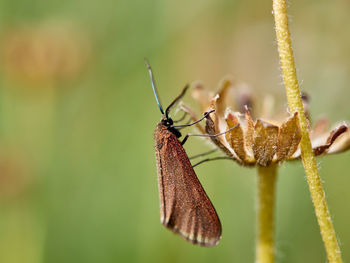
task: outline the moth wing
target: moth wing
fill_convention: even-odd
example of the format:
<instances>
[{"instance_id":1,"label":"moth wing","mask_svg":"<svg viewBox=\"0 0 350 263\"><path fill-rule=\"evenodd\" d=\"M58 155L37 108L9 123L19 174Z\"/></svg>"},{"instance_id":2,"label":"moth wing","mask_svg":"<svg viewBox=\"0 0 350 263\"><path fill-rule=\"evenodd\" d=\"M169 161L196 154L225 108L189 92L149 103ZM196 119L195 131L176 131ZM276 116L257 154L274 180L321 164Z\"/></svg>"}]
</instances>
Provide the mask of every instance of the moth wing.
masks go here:
<instances>
[{"instance_id":1,"label":"moth wing","mask_svg":"<svg viewBox=\"0 0 350 263\"><path fill-rule=\"evenodd\" d=\"M174 232L179 234L185 239L193 243L203 246L213 246L217 244L221 237L221 224L214 207L204 190L194 171L185 151L175 135L171 134L168 138L158 145L157 153L158 165L158 175L161 206L161 223Z\"/></svg>"}]
</instances>

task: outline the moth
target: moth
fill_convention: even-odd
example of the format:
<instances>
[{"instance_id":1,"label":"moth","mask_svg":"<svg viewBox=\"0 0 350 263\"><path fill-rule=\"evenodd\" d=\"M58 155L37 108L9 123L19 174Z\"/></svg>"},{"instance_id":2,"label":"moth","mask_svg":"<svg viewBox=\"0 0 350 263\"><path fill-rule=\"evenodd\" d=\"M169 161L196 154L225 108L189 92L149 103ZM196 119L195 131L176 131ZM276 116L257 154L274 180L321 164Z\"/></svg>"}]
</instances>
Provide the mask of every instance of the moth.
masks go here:
<instances>
[{"instance_id":1,"label":"moth","mask_svg":"<svg viewBox=\"0 0 350 263\"><path fill-rule=\"evenodd\" d=\"M171 109L184 95L188 87L187 85L181 93L164 111L161 105L155 84L152 70L147 60L145 61L148 68L151 79L152 87L157 103L162 114L162 119L157 125L154 134L156 159L158 175L158 181L160 205L160 213L161 223L166 227L175 233L180 235L191 243L209 247L217 245L221 238L222 230L220 221L215 209L197 177L184 148L183 143L187 140L188 135L180 142L181 133L177 128L189 125L174 125L174 121L168 116ZM205 114L198 122L205 118L212 111Z\"/></svg>"}]
</instances>

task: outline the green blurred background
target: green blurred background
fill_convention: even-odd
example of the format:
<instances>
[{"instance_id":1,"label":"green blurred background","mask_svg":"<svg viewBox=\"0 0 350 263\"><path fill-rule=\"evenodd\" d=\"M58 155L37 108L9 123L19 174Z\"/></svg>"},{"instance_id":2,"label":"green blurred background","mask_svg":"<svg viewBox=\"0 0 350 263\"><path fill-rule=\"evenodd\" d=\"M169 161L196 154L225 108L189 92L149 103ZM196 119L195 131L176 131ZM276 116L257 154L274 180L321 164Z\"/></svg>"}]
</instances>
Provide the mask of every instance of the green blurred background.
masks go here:
<instances>
[{"instance_id":1,"label":"green blurred background","mask_svg":"<svg viewBox=\"0 0 350 263\"><path fill-rule=\"evenodd\" d=\"M257 99L269 93L277 98L277 108L284 112L287 106L279 69L274 32L271 1L210 0L198 1L141 1L111 0L89 1L24 1L0 0L1 77L0 84L0 263L139 262L254 262L255 208L255 170L242 168L233 163L220 161L205 164L195 169L215 206L223 224L223 237L219 245L213 248L196 247L169 232L159 222L159 204L153 144L153 130L161 116L155 102L143 58L148 57L154 69L163 103L168 104L180 91L185 84L199 79L214 91L219 80L228 73L249 85ZM333 122L350 119L349 101L350 67L350 3L345 0L329 1L292 1L289 8L296 60L301 87L311 95L311 112L314 117L325 113ZM297 163L281 165L277 193L277 262L325 262L326 258L301 164ZM350 193L349 152L318 159L320 169L338 237L342 248L344 261L350 261ZM185 147L190 155L210 149L202 139L191 138ZM184 101L199 111L190 95Z\"/></svg>"}]
</instances>

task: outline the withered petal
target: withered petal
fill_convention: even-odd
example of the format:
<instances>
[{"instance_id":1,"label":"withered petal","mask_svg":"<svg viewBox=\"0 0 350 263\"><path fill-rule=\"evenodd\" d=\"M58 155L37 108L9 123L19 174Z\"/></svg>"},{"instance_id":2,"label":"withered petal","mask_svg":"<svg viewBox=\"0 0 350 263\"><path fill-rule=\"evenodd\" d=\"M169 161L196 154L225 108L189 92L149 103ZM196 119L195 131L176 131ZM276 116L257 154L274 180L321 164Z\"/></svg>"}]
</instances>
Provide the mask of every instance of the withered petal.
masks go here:
<instances>
[{"instance_id":1,"label":"withered petal","mask_svg":"<svg viewBox=\"0 0 350 263\"><path fill-rule=\"evenodd\" d=\"M212 110L216 110L214 112L210 114L210 115L214 117L212 120L213 120L215 127L215 133L219 133L220 132L219 125L219 120L220 122L219 115L217 113L217 101L219 97L219 95L214 96L209 102L209 106L207 107L206 111Z\"/></svg>"},{"instance_id":2,"label":"withered petal","mask_svg":"<svg viewBox=\"0 0 350 263\"><path fill-rule=\"evenodd\" d=\"M245 133L245 144L247 152L252 156L253 156L253 147L254 137L253 139L254 133L254 123L252 119L251 115L247 107L246 106L245 117L246 122Z\"/></svg>"},{"instance_id":3,"label":"withered petal","mask_svg":"<svg viewBox=\"0 0 350 263\"><path fill-rule=\"evenodd\" d=\"M204 88L202 84L199 82L195 82L191 85L193 86L192 97L199 102L201 109L202 113L203 112L207 111L209 104L209 103L213 96L213 94Z\"/></svg>"},{"instance_id":4,"label":"withered petal","mask_svg":"<svg viewBox=\"0 0 350 263\"><path fill-rule=\"evenodd\" d=\"M234 157L237 162L241 163L239 159L238 161L233 154L231 152L223 143L219 138L220 137L210 137L210 138L214 144L220 148L226 155L230 157ZM215 129L215 124L210 115L214 114L212 112L206 119L206 125L205 129L207 133L208 134L212 135L220 133Z\"/></svg>"},{"instance_id":5,"label":"withered petal","mask_svg":"<svg viewBox=\"0 0 350 263\"><path fill-rule=\"evenodd\" d=\"M332 130L325 144L314 148L313 149L315 156L321 155L322 154L332 146L332 145L339 136L344 133L348 130L348 127L346 125L342 125L336 128L337 129Z\"/></svg>"},{"instance_id":6,"label":"withered petal","mask_svg":"<svg viewBox=\"0 0 350 263\"><path fill-rule=\"evenodd\" d=\"M276 151L277 140L278 136L278 127L258 119L255 125L254 136L253 150L255 158L260 165L265 166L269 165L273 158Z\"/></svg>"},{"instance_id":7,"label":"withered petal","mask_svg":"<svg viewBox=\"0 0 350 263\"><path fill-rule=\"evenodd\" d=\"M296 112L295 114L281 125L279 130L277 142L277 147L276 151L277 161L281 161L286 159L293 155L297 149L301 139L301 132L298 120L298 113Z\"/></svg>"},{"instance_id":8,"label":"withered petal","mask_svg":"<svg viewBox=\"0 0 350 263\"><path fill-rule=\"evenodd\" d=\"M228 100L227 96L229 92L230 88L234 87L233 86L233 78L228 76L224 78L223 78L219 85L219 88L217 93L219 96L217 100L217 113L219 116L223 116L225 111L227 107L227 100Z\"/></svg>"},{"instance_id":9,"label":"withered petal","mask_svg":"<svg viewBox=\"0 0 350 263\"><path fill-rule=\"evenodd\" d=\"M229 113L228 114L226 118L226 122L228 126L229 129L235 126L237 126L230 131L230 132L226 133L226 139L236 154L242 161L247 162L248 160L244 145L244 137L243 130L240 125L239 121L236 116L233 115L235 114Z\"/></svg>"},{"instance_id":10,"label":"withered petal","mask_svg":"<svg viewBox=\"0 0 350 263\"><path fill-rule=\"evenodd\" d=\"M343 152L350 149L350 131L348 130L347 132L338 137L336 141L332 144L327 153L330 154L338 153Z\"/></svg>"},{"instance_id":11,"label":"withered petal","mask_svg":"<svg viewBox=\"0 0 350 263\"><path fill-rule=\"evenodd\" d=\"M329 124L329 119L325 117L320 117L322 118L317 119L314 125L313 129L310 134L310 137L315 137L319 136L323 134L328 130Z\"/></svg>"},{"instance_id":12,"label":"withered petal","mask_svg":"<svg viewBox=\"0 0 350 263\"><path fill-rule=\"evenodd\" d=\"M219 132L220 131L216 130L216 126L215 123L212 118L211 115L213 115L216 113L214 112L210 114L206 117L206 123L205 130L207 134L213 135L219 133Z\"/></svg>"}]
</instances>

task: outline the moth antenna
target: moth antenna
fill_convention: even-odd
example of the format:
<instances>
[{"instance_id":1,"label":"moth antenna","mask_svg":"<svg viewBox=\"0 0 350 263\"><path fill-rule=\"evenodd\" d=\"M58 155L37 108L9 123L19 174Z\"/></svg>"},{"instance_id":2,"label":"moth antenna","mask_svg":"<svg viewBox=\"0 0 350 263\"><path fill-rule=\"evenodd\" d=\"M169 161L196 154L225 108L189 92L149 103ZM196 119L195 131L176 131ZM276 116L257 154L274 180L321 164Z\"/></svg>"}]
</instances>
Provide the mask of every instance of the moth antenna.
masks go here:
<instances>
[{"instance_id":1,"label":"moth antenna","mask_svg":"<svg viewBox=\"0 0 350 263\"><path fill-rule=\"evenodd\" d=\"M164 111L162 106L160 100L157 89L156 84L154 78L152 69L147 59L148 58L145 58L145 62L148 69L151 81L152 87L154 94L155 97L159 108L162 114L164 115Z\"/></svg>"},{"instance_id":2,"label":"moth antenna","mask_svg":"<svg viewBox=\"0 0 350 263\"><path fill-rule=\"evenodd\" d=\"M169 113L172 107L184 96L186 92L189 87L188 83L184 88L180 94L181 95L178 95L170 105L166 108L165 115L168 120L169 117Z\"/></svg>"}]
</instances>

